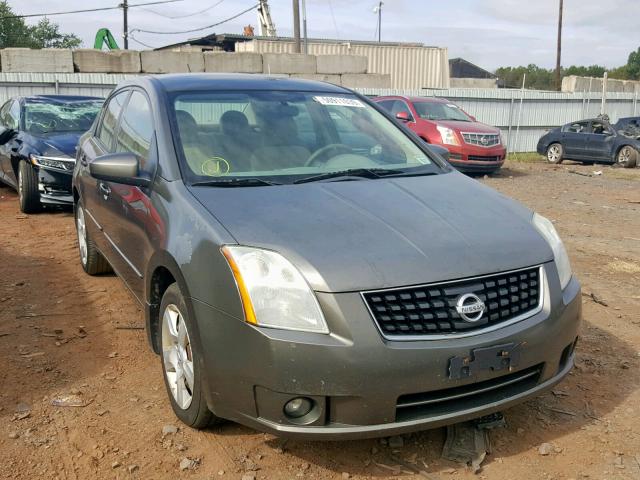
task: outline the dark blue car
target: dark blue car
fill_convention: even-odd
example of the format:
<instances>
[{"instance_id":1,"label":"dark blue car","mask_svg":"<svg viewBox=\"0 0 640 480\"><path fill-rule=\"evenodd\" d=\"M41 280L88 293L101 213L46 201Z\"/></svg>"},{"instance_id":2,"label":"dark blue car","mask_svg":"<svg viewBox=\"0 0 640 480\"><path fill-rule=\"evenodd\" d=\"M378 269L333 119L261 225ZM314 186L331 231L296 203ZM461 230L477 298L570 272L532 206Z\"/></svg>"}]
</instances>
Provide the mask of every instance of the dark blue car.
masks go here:
<instances>
[{"instance_id":1,"label":"dark blue car","mask_svg":"<svg viewBox=\"0 0 640 480\"><path fill-rule=\"evenodd\" d=\"M622 167L631 168L636 166L638 154L640 150L640 130L638 126L639 117L633 117L621 119L615 124L610 123L606 116L600 118L590 119L573 122L549 131L539 139L536 152L547 157L548 163L559 164L565 159L589 163L617 164Z\"/></svg>"},{"instance_id":2,"label":"dark blue car","mask_svg":"<svg viewBox=\"0 0 640 480\"><path fill-rule=\"evenodd\" d=\"M0 180L19 191L20 209L27 214L40 210L43 204L58 205L71 205L73 201L71 193L72 173L75 165L76 147L79 137L90 128L103 103L103 99L96 97L52 95L37 95L39 96L18 97L8 100L0 109Z\"/></svg>"}]
</instances>

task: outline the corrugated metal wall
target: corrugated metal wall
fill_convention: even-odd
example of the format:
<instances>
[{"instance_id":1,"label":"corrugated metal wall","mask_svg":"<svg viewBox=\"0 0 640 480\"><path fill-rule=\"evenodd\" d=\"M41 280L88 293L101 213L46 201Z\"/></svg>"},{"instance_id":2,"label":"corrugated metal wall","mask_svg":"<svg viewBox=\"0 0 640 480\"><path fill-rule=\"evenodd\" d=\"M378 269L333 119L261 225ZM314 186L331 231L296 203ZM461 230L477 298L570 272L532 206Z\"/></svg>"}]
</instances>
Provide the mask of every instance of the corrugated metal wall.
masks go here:
<instances>
[{"instance_id":1,"label":"corrugated metal wall","mask_svg":"<svg viewBox=\"0 0 640 480\"><path fill-rule=\"evenodd\" d=\"M564 93L531 91L484 89L415 90L397 89L362 89L362 93L369 95L388 95L433 96L447 98L455 102L480 121L500 128L511 151L534 151L539 138L547 130L575 120L597 116L600 112L601 93ZM19 95L52 94L107 96L116 84L134 75L106 74L79 74L0 73L0 104L4 103L8 98ZM640 116L638 93L608 93L606 111L614 122L623 117Z\"/></svg>"},{"instance_id":2,"label":"corrugated metal wall","mask_svg":"<svg viewBox=\"0 0 640 480\"><path fill-rule=\"evenodd\" d=\"M391 75L391 87L399 89L449 88L449 73L448 54L446 48L415 46L400 46L384 44L378 45L374 43L364 44L345 42L309 42L308 47L309 54L318 55L340 54L345 55L360 55L368 57L368 73L387 73ZM264 40L252 40L252 41L236 43L236 51L248 51L260 53L294 53L294 43L280 40L276 41Z\"/></svg>"}]
</instances>

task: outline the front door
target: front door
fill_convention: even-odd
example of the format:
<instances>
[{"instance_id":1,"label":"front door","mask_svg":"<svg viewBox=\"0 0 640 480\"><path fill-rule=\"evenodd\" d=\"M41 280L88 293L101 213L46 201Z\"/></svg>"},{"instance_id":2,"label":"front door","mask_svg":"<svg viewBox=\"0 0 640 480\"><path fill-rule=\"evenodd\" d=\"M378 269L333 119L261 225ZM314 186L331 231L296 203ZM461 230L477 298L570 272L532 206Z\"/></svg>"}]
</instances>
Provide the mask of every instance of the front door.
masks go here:
<instances>
[{"instance_id":1,"label":"front door","mask_svg":"<svg viewBox=\"0 0 640 480\"><path fill-rule=\"evenodd\" d=\"M615 134L607 122L593 121L590 128L590 132L587 136L587 144L585 154L585 158L601 161L612 161L612 153Z\"/></svg>"},{"instance_id":2,"label":"front door","mask_svg":"<svg viewBox=\"0 0 640 480\"><path fill-rule=\"evenodd\" d=\"M109 191L108 197L104 202L108 211L107 220L104 226L105 233L120 259L121 268L117 270L140 301L144 298L144 281L145 267L152 252L149 232L154 226L153 208L149 196L149 189L112 182L105 182ZM157 150L155 146L154 124L150 104L145 94L139 90L134 90L125 106L116 138L115 152L128 152L136 154L140 163L139 176L154 178L157 162Z\"/></svg>"},{"instance_id":3,"label":"front door","mask_svg":"<svg viewBox=\"0 0 640 480\"><path fill-rule=\"evenodd\" d=\"M15 135L11 140L0 146L0 169L5 181L12 186L17 187L17 180L16 173L13 168L12 161L12 157L17 153L17 145ZM5 129L15 130L17 137L20 121L20 103L16 100L12 99L5 103L0 110L0 125Z\"/></svg>"}]
</instances>

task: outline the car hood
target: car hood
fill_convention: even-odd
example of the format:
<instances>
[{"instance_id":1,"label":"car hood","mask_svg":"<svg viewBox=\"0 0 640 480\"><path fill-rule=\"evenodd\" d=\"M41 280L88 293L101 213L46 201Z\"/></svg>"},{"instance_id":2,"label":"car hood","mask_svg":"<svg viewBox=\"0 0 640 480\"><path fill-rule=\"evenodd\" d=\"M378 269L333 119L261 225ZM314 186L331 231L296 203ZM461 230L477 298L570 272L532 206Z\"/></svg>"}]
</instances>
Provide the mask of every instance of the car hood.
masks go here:
<instances>
[{"instance_id":1,"label":"car hood","mask_svg":"<svg viewBox=\"0 0 640 480\"><path fill-rule=\"evenodd\" d=\"M435 122L441 126L447 127L459 132L463 132L489 134L499 134L500 132L499 128L494 127L478 122L455 121L451 120L439 120Z\"/></svg>"},{"instance_id":2,"label":"car hood","mask_svg":"<svg viewBox=\"0 0 640 480\"><path fill-rule=\"evenodd\" d=\"M70 157L75 158L76 154L76 149L79 139L83 132L66 132L64 133L52 133L33 137L34 141L34 147L43 155L60 155L60 153L67 155Z\"/></svg>"},{"instance_id":3,"label":"car hood","mask_svg":"<svg viewBox=\"0 0 640 480\"><path fill-rule=\"evenodd\" d=\"M539 264L552 260L553 255L549 246L531 224L532 212L516 202L481 184L456 172L436 176L356 181L331 182L265 187L238 187L234 188L190 187L191 192L229 232L239 244L264 248L280 252L300 269L314 290L326 292L345 292L386 288L442 281L498 272Z\"/></svg>"}]
</instances>

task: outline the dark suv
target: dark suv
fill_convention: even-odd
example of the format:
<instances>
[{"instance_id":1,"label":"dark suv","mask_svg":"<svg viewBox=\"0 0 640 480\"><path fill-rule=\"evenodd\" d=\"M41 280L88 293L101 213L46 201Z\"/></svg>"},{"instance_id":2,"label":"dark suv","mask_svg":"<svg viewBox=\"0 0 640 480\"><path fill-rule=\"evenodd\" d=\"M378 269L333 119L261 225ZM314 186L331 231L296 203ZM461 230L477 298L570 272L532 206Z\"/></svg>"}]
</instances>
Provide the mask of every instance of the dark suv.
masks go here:
<instances>
[{"instance_id":1,"label":"dark suv","mask_svg":"<svg viewBox=\"0 0 640 480\"><path fill-rule=\"evenodd\" d=\"M566 251L551 222L451 168L410 131L400 128L389 114L350 90L324 83L260 76L194 74L141 77L118 86L107 101L97 124L81 139L74 176L74 202L82 268L92 275L114 269L144 309L150 346L160 355L166 387L174 412L185 424L200 428L223 418L277 434L332 439L388 435L458 422L505 408L551 388L571 371L581 315L580 285L571 270Z\"/></svg>"}]
</instances>

